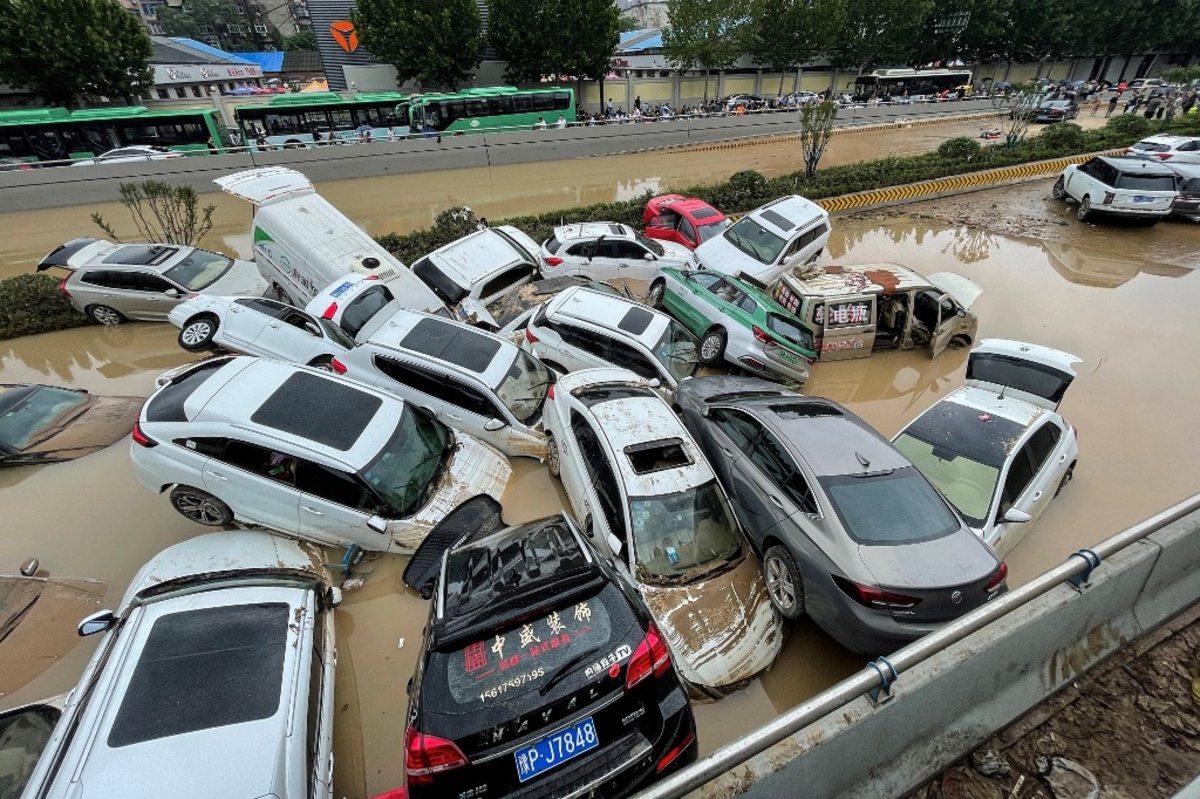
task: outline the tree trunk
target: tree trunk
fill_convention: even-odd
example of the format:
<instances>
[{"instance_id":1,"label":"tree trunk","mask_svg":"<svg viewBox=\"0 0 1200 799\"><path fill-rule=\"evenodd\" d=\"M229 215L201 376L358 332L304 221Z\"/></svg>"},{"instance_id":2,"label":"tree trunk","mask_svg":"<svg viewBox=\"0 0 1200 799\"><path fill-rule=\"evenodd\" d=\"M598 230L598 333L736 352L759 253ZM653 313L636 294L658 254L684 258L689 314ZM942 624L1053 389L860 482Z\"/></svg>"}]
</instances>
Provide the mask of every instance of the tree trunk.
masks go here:
<instances>
[{"instance_id":1,"label":"tree trunk","mask_svg":"<svg viewBox=\"0 0 1200 799\"><path fill-rule=\"evenodd\" d=\"M1006 68L1003 80L1002 82L1008 82L1011 72L1012 63L1011 59L1006 61Z\"/></svg>"},{"instance_id":2,"label":"tree trunk","mask_svg":"<svg viewBox=\"0 0 1200 799\"><path fill-rule=\"evenodd\" d=\"M707 104L708 98L709 74L710 72L706 67L705 72L704 96L704 100Z\"/></svg>"},{"instance_id":3,"label":"tree trunk","mask_svg":"<svg viewBox=\"0 0 1200 799\"><path fill-rule=\"evenodd\" d=\"M783 92L784 76L784 71L782 68L780 72L779 88L776 96L782 96Z\"/></svg>"},{"instance_id":4,"label":"tree trunk","mask_svg":"<svg viewBox=\"0 0 1200 799\"><path fill-rule=\"evenodd\" d=\"M598 101L599 107L599 111L603 117L604 113L605 115L606 109L604 94L604 89L605 75L603 72L599 78L599 97Z\"/></svg>"}]
</instances>

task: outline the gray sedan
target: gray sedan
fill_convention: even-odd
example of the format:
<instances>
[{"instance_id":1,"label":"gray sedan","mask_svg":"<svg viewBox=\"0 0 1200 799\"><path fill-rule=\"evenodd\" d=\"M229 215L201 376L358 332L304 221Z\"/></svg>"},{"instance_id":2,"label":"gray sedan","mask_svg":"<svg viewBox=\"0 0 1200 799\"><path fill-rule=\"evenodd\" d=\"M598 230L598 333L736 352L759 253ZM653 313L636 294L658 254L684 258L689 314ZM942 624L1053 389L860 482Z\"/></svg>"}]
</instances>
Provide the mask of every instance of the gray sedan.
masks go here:
<instances>
[{"instance_id":1,"label":"gray sedan","mask_svg":"<svg viewBox=\"0 0 1200 799\"><path fill-rule=\"evenodd\" d=\"M1006 592L1007 567L971 531L953 509L904 456L862 420L830 400L802 396L759 378L701 377L684 382L674 392L686 425L702 446L752 543L760 551L771 600L785 617L795 619L806 613L839 643L858 653L885 655Z\"/></svg>"}]
</instances>

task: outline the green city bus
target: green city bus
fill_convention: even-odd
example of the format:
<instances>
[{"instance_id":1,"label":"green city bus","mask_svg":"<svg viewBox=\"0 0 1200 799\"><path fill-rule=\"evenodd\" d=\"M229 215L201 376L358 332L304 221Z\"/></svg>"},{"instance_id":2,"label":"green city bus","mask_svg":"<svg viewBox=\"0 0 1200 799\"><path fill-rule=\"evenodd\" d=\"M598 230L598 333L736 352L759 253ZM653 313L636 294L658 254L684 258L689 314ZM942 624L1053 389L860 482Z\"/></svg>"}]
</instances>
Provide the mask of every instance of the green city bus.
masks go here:
<instances>
[{"instance_id":1,"label":"green city bus","mask_svg":"<svg viewBox=\"0 0 1200 799\"><path fill-rule=\"evenodd\" d=\"M314 133L319 133L325 142L352 143L364 140L383 140L406 135L408 123L397 120L394 115L397 104L408 99L408 95L395 92L361 93L348 100L333 92L313 92L278 95L265 104L245 105L235 108L234 115L243 143L254 149L288 147L308 146L314 144ZM360 129L364 124L371 128L369 137Z\"/></svg>"},{"instance_id":2,"label":"green city bus","mask_svg":"<svg viewBox=\"0 0 1200 799\"><path fill-rule=\"evenodd\" d=\"M17 159L33 162L61 162L94 157L114 149L131 145L153 145L194 154L209 154L207 143L210 136L220 151L233 145L217 109L153 110L141 106L85 109L70 112L60 107L23 109L0 111L0 159Z\"/></svg>"},{"instance_id":3,"label":"green city bus","mask_svg":"<svg viewBox=\"0 0 1200 799\"><path fill-rule=\"evenodd\" d=\"M561 114L568 122L575 122L575 95L570 88L519 89L512 87L469 88L450 94L432 93L412 96L395 107L398 120L407 120L412 133L429 135L445 133L453 134L510 128L515 129L528 129L538 124L540 118L547 126L553 126Z\"/></svg>"}]
</instances>

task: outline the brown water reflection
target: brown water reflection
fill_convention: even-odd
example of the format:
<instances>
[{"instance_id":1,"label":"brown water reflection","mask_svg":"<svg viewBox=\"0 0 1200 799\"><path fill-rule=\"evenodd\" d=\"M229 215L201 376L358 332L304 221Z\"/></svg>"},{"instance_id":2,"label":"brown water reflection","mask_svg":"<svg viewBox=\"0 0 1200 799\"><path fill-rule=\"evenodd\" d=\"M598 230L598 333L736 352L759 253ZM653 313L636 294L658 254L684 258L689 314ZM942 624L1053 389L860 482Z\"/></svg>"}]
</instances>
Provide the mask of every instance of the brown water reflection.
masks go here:
<instances>
[{"instance_id":1,"label":"brown water reflection","mask_svg":"<svg viewBox=\"0 0 1200 799\"><path fill-rule=\"evenodd\" d=\"M1011 584L1021 584L1054 563L1193 492L1200 467L1200 416L1194 412L1200 389L1200 363L1189 354L1200 350L1200 329L1191 310L1200 302L1200 281L1181 261L1197 230L1165 223L1156 228L1152 246L1139 229L1126 241L1118 229L1103 229L1099 260L1092 226L1063 227L1064 246L995 234L980 236L968 230L903 218L884 223L837 221L830 256L853 262L896 260L926 272L959 271L985 289L975 306L984 336L1026 339L1072 352L1085 359L1061 410L1080 430L1081 454L1075 480L1009 557ZM74 463L0 472L0 507L4 507L5 535L0 537L0 571L13 571L26 556L37 555L52 576L104 580L106 606L117 602L137 567L161 548L204 531L171 512L166 501L135 484L125 442ZM397 786L401 780L404 695L429 607L399 583L405 559L380 555L364 563L365 587L348 593L337 615L339 646L335 739L338 795L361 798ZM113 331L92 327L1 343L0 364L4 379L62 382L108 393L149 393L155 373L191 358L175 347L175 331L167 325L136 324ZM951 352L933 360L922 350L816 365L806 391L843 402L888 436L963 381L964 353ZM716 703L696 707L702 751L709 752L865 665L807 622L792 627L783 653L771 671L748 688ZM514 481L504 500L505 518L514 523L550 514L562 507L562 492L539 464L516 461ZM68 690L78 678L95 642L84 641L0 702L5 707ZM1054 259L1075 265L1066 272L1107 273L1107 261L1136 265L1091 285L1069 279Z\"/></svg>"}]
</instances>

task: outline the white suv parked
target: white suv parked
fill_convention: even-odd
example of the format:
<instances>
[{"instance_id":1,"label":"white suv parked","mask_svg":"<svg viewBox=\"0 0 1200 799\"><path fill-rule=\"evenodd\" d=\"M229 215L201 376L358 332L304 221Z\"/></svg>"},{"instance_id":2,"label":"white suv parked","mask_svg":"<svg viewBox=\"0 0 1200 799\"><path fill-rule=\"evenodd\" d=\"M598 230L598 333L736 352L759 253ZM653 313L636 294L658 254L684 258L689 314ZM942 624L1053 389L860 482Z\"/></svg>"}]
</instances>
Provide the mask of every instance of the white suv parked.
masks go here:
<instances>
[{"instance_id":1,"label":"white suv parked","mask_svg":"<svg viewBox=\"0 0 1200 799\"><path fill-rule=\"evenodd\" d=\"M457 436L425 411L380 391L314 369L248 357L215 358L177 372L148 399L134 428L130 455L140 483L160 494L169 489L172 505L184 516L204 526L227 526L236 520L325 544L393 552L411 552L448 512L472 497L485 494L499 501L512 470L501 454L470 436Z\"/></svg>"},{"instance_id":2,"label":"white suv parked","mask_svg":"<svg viewBox=\"0 0 1200 799\"><path fill-rule=\"evenodd\" d=\"M1077 218L1081 221L1088 221L1096 213L1145 218L1154 223L1171 213L1172 205L1177 193L1174 173L1163 165L1138 158L1110 156L1098 156L1080 165L1072 164L1066 167L1053 186L1052 193L1056 199L1071 199L1078 202Z\"/></svg>"},{"instance_id":3,"label":"white suv parked","mask_svg":"<svg viewBox=\"0 0 1200 799\"><path fill-rule=\"evenodd\" d=\"M510 456L544 457L545 437L541 427L542 407L554 374L537 359L507 339L458 322L416 312L398 310L391 319L357 347L336 357L331 366L335 372L384 390L432 412L444 424L478 437Z\"/></svg>"},{"instance_id":4,"label":"white suv parked","mask_svg":"<svg viewBox=\"0 0 1200 799\"><path fill-rule=\"evenodd\" d=\"M225 796L324 799L332 796L334 679L336 660L333 610L341 592L329 586L319 549L255 531L234 531L200 536L173 546L152 558L137 574L116 612L104 609L81 621L80 636L108 631L73 690L22 794L48 799Z\"/></svg>"}]
</instances>

